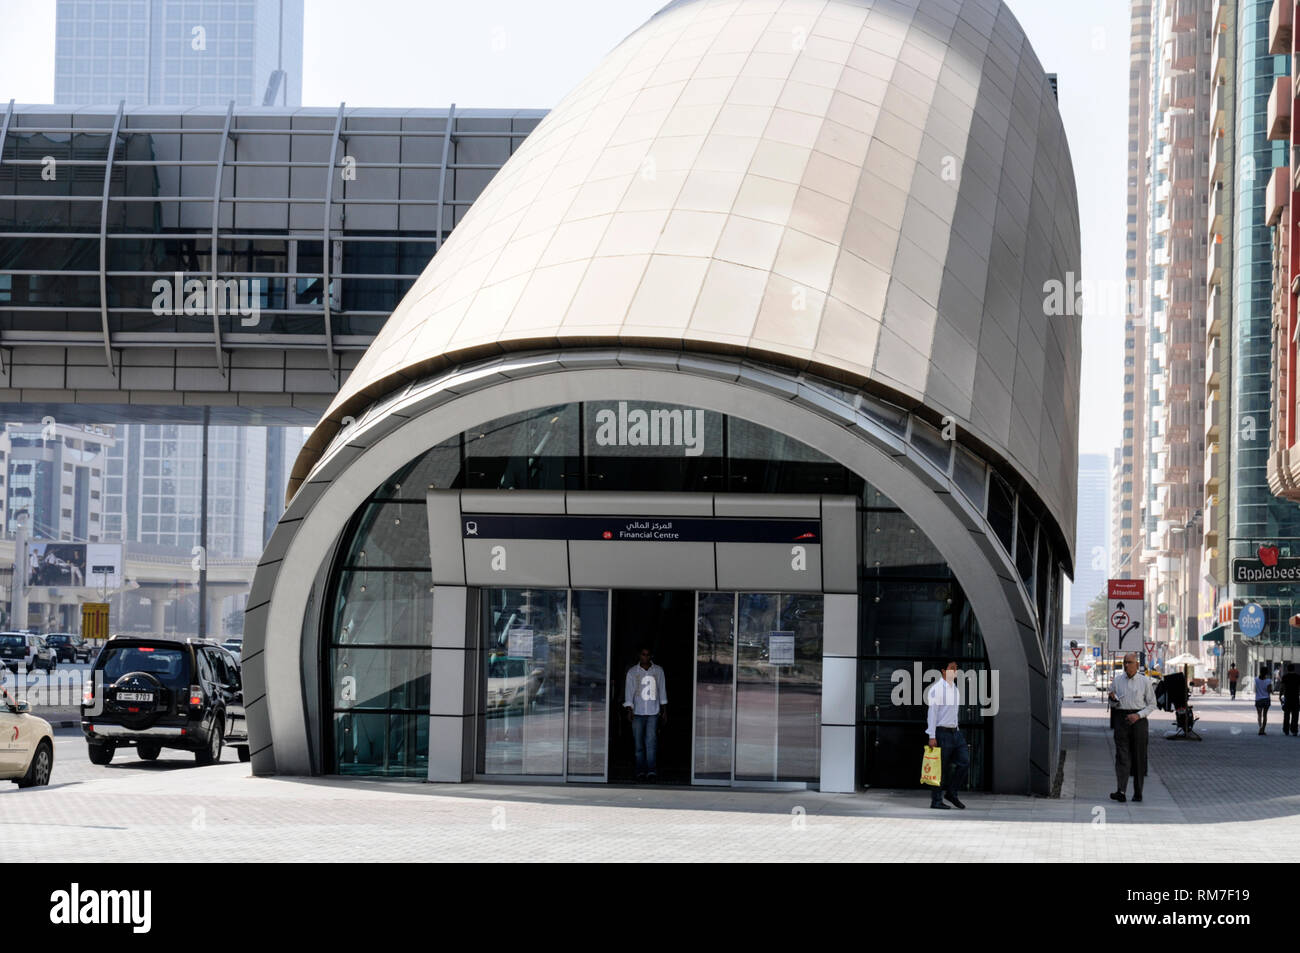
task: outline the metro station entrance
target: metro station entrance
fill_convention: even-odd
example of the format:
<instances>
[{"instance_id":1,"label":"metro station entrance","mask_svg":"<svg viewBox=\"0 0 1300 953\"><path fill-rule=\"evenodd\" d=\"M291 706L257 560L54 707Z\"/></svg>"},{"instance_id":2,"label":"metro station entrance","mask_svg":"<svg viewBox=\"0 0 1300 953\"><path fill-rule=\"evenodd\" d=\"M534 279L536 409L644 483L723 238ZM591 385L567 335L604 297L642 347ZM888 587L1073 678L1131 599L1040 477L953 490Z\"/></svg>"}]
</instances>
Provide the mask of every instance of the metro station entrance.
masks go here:
<instances>
[{"instance_id":1,"label":"metro station entrance","mask_svg":"<svg viewBox=\"0 0 1300 953\"><path fill-rule=\"evenodd\" d=\"M823 595L811 593L503 588L482 590L483 646L480 771L484 776L632 783L636 777L633 731L625 707L627 677L646 645L664 671L667 718L657 724L657 784L815 783L820 761L823 615Z\"/></svg>"},{"instance_id":2,"label":"metro station entrance","mask_svg":"<svg viewBox=\"0 0 1300 953\"><path fill-rule=\"evenodd\" d=\"M820 786L825 790L852 790L856 656L856 524L851 497L815 497L511 493L432 491L427 495L433 581L434 673L447 687L434 689L430 726L430 781L482 779L636 783L635 729L624 706L628 678L644 645L664 672L667 719L657 723L655 784ZM838 756L828 769L823 750Z\"/></svg>"}]
</instances>

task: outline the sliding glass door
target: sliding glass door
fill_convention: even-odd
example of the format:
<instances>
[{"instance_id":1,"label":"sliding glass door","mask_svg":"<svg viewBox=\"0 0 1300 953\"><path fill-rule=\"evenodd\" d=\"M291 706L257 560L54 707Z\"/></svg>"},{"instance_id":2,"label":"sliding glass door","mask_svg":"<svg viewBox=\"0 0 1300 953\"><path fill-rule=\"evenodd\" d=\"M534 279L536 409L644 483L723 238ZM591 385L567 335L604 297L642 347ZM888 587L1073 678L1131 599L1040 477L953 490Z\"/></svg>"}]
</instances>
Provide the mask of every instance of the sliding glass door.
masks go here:
<instances>
[{"instance_id":1,"label":"sliding glass door","mask_svg":"<svg viewBox=\"0 0 1300 953\"><path fill-rule=\"evenodd\" d=\"M694 746L694 779L697 783L764 782L815 782L820 776L820 719L823 597L821 593L699 592L697 598Z\"/></svg>"},{"instance_id":2,"label":"sliding glass door","mask_svg":"<svg viewBox=\"0 0 1300 953\"><path fill-rule=\"evenodd\" d=\"M608 668L608 590L500 588L483 590L483 752L480 770L485 775L570 777L597 780L605 778Z\"/></svg>"}]
</instances>

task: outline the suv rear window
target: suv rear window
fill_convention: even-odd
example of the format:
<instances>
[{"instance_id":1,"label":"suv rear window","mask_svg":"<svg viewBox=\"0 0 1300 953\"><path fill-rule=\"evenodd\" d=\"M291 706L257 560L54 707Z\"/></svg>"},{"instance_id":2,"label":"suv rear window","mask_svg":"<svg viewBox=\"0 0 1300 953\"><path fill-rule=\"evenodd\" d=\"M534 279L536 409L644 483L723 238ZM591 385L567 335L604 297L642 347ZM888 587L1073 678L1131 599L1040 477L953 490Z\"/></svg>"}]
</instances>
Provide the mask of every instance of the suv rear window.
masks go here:
<instances>
[{"instance_id":1,"label":"suv rear window","mask_svg":"<svg viewBox=\"0 0 1300 953\"><path fill-rule=\"evenodd\" d=\"M25 637L20 635L0 635L0 646L7 647L26 647Z\"/></svg>"},{"instance_id":2,"label":"suv rear window","mask_svg":"<svg viewBox=\"0 0 1300 953\"><path fill-rule=\"evenodd\" d=\"M181 648L110 646L103 651L100 667L103 671L106 683L111 683L127 673L139 671L152 674L168 687L183 689L190 684L190 675L187 662L187 653Z\"/></svg>"},{"instance_id":3,"label":"suv rear window","mask_svg":"<svg viewBox=\"0 0 1300 953\"><path fill-rule=\"evenodd\" d=\"M46 637L46 641L49 643L62 643L70 641L70 637L66 635L51 635Z\"/></svg>"}]
</instances>

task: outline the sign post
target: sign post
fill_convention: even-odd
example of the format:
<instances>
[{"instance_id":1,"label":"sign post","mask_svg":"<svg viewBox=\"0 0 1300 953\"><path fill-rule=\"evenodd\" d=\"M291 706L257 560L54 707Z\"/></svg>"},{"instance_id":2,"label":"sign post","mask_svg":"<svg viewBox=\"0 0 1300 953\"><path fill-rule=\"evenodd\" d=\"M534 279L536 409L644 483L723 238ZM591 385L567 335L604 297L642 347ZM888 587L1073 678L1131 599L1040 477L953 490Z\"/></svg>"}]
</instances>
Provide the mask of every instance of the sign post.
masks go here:
<instances>
[{"instance_id":1,"label":"sign post","mask_svg":"<svg viewBox=\"0 0 1300 953\"><path fill-rule=\"evenodd\" d=\"M1107 585L1108 606L1107 623L1107 648L1109 652L1122 654L1141 644L1143 639L1145 585L1144 580L1121 579L1109 579Z\"/></svg>"}]
</instances>

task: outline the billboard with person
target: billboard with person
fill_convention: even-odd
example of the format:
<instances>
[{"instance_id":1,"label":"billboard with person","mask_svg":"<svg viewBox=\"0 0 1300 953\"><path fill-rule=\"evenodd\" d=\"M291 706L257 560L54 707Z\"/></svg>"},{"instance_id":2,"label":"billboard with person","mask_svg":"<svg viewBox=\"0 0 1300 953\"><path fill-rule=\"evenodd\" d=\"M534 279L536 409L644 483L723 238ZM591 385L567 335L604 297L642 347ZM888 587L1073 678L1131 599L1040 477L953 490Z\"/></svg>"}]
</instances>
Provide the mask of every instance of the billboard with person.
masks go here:
<instances>
[{"instance_id":1,"label":"billboard with person","mask_svg":"<svg viewBox=\"0 0 1300 953\"><path fill-rule=\"evenodd\" d=\"M28 541L26 557L26 586L31 587L81 587L115 589L121 585L122 548L120 544Z\"/></svg>"}]
</instances>

